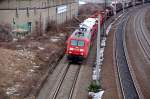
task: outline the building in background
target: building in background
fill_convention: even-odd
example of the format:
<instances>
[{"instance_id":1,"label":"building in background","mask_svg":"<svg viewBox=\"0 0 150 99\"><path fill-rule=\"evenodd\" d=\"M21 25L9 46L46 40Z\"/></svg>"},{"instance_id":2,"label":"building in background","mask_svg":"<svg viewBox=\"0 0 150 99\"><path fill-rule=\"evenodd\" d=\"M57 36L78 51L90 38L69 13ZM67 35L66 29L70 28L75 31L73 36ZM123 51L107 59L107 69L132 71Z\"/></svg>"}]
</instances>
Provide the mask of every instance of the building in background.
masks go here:
<instances>
[{"instance_id":1,"label":"building in background","mask_svg":"<svg viewBox=\"0 0 150 99\"><path fill-rule=\"evenodd\" d=\"M30 29L31 27L31 32L35 26L38 21L43 29L45 29L47 22L54 21L59 24L71 19L78 14L78 0L21 0L5 0L1 2L0 3L0 25L1 23L6 24L4 23L9 24L13 27L11 28L18 27L22 27L25 26L26 28L28 24ZM25 24L27 25L24 25Z\"/></svg>"},{"instance_id":2,"label":"building in background","mask_svg":"<svg viewBox=\"0 0 150 99\"><path fill-rule=\"evenodd\" d=\"M90 3L97 3L104 4L105 2L105 0L79 0L82 1ZM108 3L112 1L110 0L106 0Z\"/></svg>"}]
</instances>

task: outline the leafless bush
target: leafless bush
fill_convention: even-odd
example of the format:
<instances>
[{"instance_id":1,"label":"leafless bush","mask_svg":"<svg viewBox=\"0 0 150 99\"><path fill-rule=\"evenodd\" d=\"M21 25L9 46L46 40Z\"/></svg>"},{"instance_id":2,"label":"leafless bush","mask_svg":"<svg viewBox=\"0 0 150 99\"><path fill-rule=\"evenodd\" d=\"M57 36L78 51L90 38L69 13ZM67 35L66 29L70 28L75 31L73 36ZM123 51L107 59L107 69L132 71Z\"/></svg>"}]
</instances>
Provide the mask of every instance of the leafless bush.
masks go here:
<instances>
[{"instance_id":1,"label":"leafless bush","mask_svg":"<svg viewBox=\"0 0 150 99\"><path fill-rule=\"evenodd\" d=\"M32 34L33 37L43 36L43 32L44 32L42 27L43 25L44 24L40 21L36 21L35 23L35 27Z\"/></svg>"},{"instance_id":2,"label":"leafless bush","mask_svg":"<svg viewBox=\"0 0 150 99\"><path fill-rule=\"evenodd\" d=\"M6 24L4 24L2 25L1 23L0 28L0 41L11 41L12 40L12 36L10 32L11 32L11 28L10 25Z\"/></svg>"},{"instance_id":3,"label":"leafless bush","mask_svg":"<svg viewBox=\"0 0 150 99\"><path fill-rule=\"evenodd\" d=\"M1 88L0 90L0 99L11 99L9 98L8 97Z\"/></svg>"},{"instance_id":4,"label":"leafless bush","mask_svg":"<svg viewBox=\"0 0 150 99\"><path fill-rule=\"evenodd\" d=\"M80 7L79 14L80 15L90 15L95 13L95 12L103 10L103 7L98 5L99 4L95 4L89 3L87 4L86 4Z\"/></svg>"},{"instance_id":5,"label":"leafless bush","mask_svg":"<svg viewBox=\"0 0 150 99\"><path fill-rule=\"evenodd\" d=\"M52 21L54 20L51 21L47 23L46 32L54 30L52 31L58 31L58 27L59 27L56 22L57 21Z\"/></svg>"}]
</instances>

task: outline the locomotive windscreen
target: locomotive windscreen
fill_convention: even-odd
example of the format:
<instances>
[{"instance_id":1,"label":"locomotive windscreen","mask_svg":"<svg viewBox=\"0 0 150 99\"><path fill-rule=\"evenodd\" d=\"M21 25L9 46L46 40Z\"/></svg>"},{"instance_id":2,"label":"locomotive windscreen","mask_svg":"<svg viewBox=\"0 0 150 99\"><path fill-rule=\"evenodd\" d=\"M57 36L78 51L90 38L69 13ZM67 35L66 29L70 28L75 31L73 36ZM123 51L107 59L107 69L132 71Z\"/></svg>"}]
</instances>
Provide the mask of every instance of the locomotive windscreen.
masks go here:
<instances>
[{"instance_id":1,"label":"locomotive windscreen","mask_svg":"<svg viewBox=\"0 0 150 99\"><path fill-rule=\"evenodd\" d=\"M71 45L74 46L80 46L80 47L84 46L84 41L78 40L71 40Z\"/></svg>"},{"instance_id":2,"label":"locomotive windscreen","mask_svg":"<svg viewBox=\"0 0 150 99\"><path fill-rule=\"evenodd\" d=\"M78 41L78 46L84 46L84 41Z\"/></svg>"}]
</instances>

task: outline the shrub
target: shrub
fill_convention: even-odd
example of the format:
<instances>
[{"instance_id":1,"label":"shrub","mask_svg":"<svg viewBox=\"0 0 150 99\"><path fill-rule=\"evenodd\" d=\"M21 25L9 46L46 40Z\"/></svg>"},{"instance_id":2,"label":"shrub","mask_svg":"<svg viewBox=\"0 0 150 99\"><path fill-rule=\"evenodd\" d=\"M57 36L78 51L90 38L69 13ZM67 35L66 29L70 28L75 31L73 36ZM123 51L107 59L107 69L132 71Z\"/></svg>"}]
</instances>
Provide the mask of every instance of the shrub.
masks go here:
<instances>
[{"instance_id":1,"label":"shrub","mask_svg":"<svg viewBox=\"0 0 150 99\"><path fill-rule=\"evenodd\" d=\"M95 83L97 82L94 81L89 85L88 90L90 92L95 92L95 93L99 91L100 91L101 87L100 83L99 85Z\"/></svg>"}]
</instances>

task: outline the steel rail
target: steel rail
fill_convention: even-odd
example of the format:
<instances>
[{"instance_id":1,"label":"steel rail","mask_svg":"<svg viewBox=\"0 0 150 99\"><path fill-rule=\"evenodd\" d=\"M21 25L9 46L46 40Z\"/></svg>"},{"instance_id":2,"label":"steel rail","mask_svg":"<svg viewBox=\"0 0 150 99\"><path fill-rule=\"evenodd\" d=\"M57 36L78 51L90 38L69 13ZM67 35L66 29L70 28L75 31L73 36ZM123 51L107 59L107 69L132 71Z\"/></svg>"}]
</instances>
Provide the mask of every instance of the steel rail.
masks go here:
<instances>
[{"instance_id":1,"label":"steel rail","mask_svg":"<svg viewBox=\"0 0 150 99\"><path fill-rule=\"evenodd\" d=\"M52 99L57 99L58 93L59 95L60 88L61 88L66 76L67 76L67 73L71 65L72 64L68 64L68 65L64 73L63 74L62 78L61 78L57 87L55 90L54 95L53 93ZM72 87L70 89L69 98L67 99L72 99L73 94L74 90L78 77L80 70L81 66L79 64L76 72L75 75L72 85ZM48 98L50 99L50 97Z\"/></svg>"},{"instance_id":2,"label":"steel rail","mask_svg":"<svg viewBox=\"0 0 150 99\"><path fill-rule=\"evenodd\" d=\"M81 67L82 66L79 66L74 79L73 84L71 89L70 94L68 99L72 99L73 94L75 87L78 77Z\"/></svg>"},{"instance_id":3,"label":"steel rail","mask_svg":"<svg viewBox=\"0 0 150 99\"><path fill-rule=\"evenodd\" d=\"M141 48L142 50L143 48L143 52L146 57L148 57L148 60L150 60L150 44L147 38L148 37L144 37L146 36L144 32L145 31L140 30L140 32L138 32L138 28L136 24L138 24L136 23L137 21L137 20L141 21L138 16L140 16L141 15L141 11L140 14L139 12L137 16L136 14L136 18L134 18L134 25L136 37L138 41ZM142 29L142 28L141 24L139 28ZM139 22L139 23L140 25L141 22ZM141 37L142 37L142 38L141 39ZM148 48L147 49L147 47L148 47Z\"/></svg>"},{"instance_id":4,"label":"steel rail","mask_svg":"<svg viewBox=\"0 0 150 99\"><path fill-rule=\"evenodd\" d=\"M52 61L52 64L49 64L50 69L49 67L48 69L45 76L44 77L43 81L38 85L40 85L37 89L39 90L35 93L36 97L37 97L40 92L41 88L43 87L45 82L46 82L49 75L52 74L55 69L61 61L62 58L63 60L63 55L62 55L56 60Z\"/></svg>"},{"instance_id":5,"label":"steel rail","mask_svg":"<svg viewBox=\"0 0 150 99\"><path fill-rule=\"evenodd\" d=\"M57 95L62 84L65 77L70 66L70 65L69 63L64 73L63 74L62 78L61 78L57 87L55 90L54 95L53 93L53 98L51 99L56 99ZM50 98L49 97L49 99L50 99Z\"/></svg>"},{"instance_id":6,"label":"steel rail","mask_svg":"<svg viewBox=\"0 0 150 99\"><path fill-rule=\"evenodd\" d=\"M143 18L141 17L141 13L140 15L139 19L140 17L140 23L139 21L140 25L141 33L143 36L148 46L147 45L148 49L147 47L147 53L149 51L150 52L150 41L146 34L144 30L143 23ZM149 58L148 58L150 61L150 54L149 52L148 54ZM142 14L145 15L145 13ZM143 12L145 12L144 10Z\"/></svg>"},{"instance_id":7,"label":"steel rail","mask_svg":"<svg viewBox=\"0 0 150 99\"><path fill-rule=\"evenodd\" d=\"M124 47L125 49L124 42L124 38L123 40L124 36L123 38L124 35L123 35L125 31L124 31L123 27L126 26L128 18L129 17L125 17L122 19L122 23L120 23L116 31L115 37L116 41L115 39L116 43L115 50L116 51L115 54L115 60L116 62L118 75L120 83L122 94L124 99L141 99L138 97L140 97L136 87L131 73L133 71L130 71L128 62L127 58L128 59L125 53L126 53Z\"/></svg>"},{"instance_id":8,"label":"steel rail","mask_svg":"<svg viewBox=\"0 0 150 99\"><path fill-rule=\"evenodd\" d=\"M136 77L135 73L131 64L131 63L128 53L126 41L125 35L126 37L125 32L125 31L127 24L128 23L126 23L123 30L124 30L123 37L123 43L125 54L127 60L128 66L131 76L133 80L133 82L135 86L137 93L139 97L139 99L144 99L144 97L141 91L141 89L137 80Z\"/></svg>"}]
</instances>

